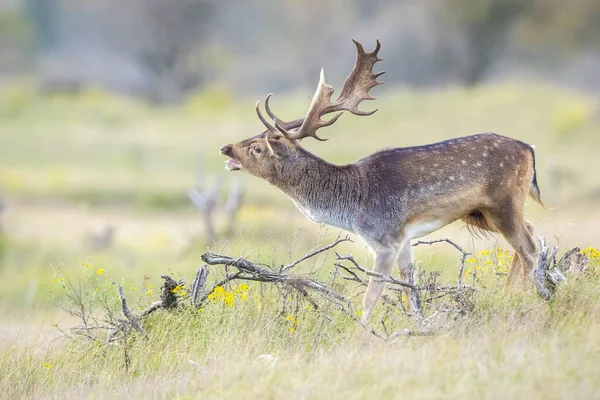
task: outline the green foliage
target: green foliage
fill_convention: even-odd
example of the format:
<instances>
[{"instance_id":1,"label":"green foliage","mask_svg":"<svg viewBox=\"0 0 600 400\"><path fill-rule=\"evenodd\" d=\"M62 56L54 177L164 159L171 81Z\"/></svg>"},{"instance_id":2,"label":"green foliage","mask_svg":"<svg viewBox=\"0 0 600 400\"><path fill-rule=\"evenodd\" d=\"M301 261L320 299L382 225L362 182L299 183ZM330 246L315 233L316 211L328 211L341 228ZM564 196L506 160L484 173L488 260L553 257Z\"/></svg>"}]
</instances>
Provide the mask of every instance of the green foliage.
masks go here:
<instances>
[{"instance_id":1,"label":"green foliage","mask_svg":"<svg viewBox=\"0 0 600 400\"><path fill-rule=\"evenodd\" d=\"M587 105L588 104L574 104L560 110L555 114L552 122L554 131L555 131L561 140L568 140L573 138L573 136L583 131L586 126L591 122L591 112Z\"/></svg>"},{"instance_id":2,"label":"green foliage","mask_svg":"<svg viewBox=\"0 0 600 400\"><path fill-rule=\"evenodd\" d=\"M27 38L29 31L27 25L19 15L8 11L0 11L0 34L3 38L10 37L23 39Z\"/></svg>"},{"instance_id":3,"label":"green foliage","mask_svg":"<svg viewBox=\"0 0 600 400\"><path fill-rule=\"evenodd\" d=\"M515 0L452 0L447 2L448 11L456 18L457 23L464 25L464 29L469 29L469 26L475 26L486 27L492 31L503 30L507 28L505 25L512 22L520 13L527 9L529 1Z\"/></svg>"},{"instance_id":4,"label":"green foliage","mask_svg":"<svg viewBox=\"0 0 600 400\"><path fill-rule=\"evenodd\" d=\"M20 84L13 84L0 92L0 119L14 117L25 111L32 103L35 99L35 95L29 85Z\"/></svg>"},{"instance_id":5,"label":"green foliage","mask_svg":"<svg viewBox=\"0 0 600 400\"><path fill-rule=\"evenodd\" d=\"M526 38L535 44L553 44L570 50L584 48L597 49L600 36L600 26L597 22L600 17L600 3L593 0L574 0L569 2L569 7L565 7L565 3L560 0L532 0L531 12L527 16L527 21L523 28Z\"/></svg>"},{"instance_id":6,"label":"green foliage","mask_svg":"<svg viewBox=\"0 0 600 400\"><path fill-rule=\"evenodd\" d=\"M497 55L506 45L509 33L518 17L526 10L528 2L520 0L449 0L444 3L448 18L462 36L465 45L464 64L460 72L464 83L468 86L478 84L494 61Z\"/></svg>"},{"instance_id":7,"label":"green foliage","mask_svg":"<svg viewBox=\"0 0 600 400\"><path fill-rule=\"evenodd\" d=\"M190 95L184 104L183 107L185 111L191 114L203 114L226 111L231 108L233 101L233 95L225 88L215 86L213 87L206 87L200 92Z\"/></svg>"}]
</instances>

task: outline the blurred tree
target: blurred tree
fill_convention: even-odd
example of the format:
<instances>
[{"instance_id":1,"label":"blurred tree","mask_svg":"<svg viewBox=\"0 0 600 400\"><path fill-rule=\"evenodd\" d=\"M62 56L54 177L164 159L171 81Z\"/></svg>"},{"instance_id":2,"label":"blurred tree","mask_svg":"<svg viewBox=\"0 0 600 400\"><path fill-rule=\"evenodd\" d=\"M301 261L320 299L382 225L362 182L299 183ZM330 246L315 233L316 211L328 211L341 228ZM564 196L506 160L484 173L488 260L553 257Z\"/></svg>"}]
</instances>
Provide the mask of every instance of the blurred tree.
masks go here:
<instances>
[{"instance_id":1,"label":"blurred tree","mask_svg":"<svg viewBox=\"0 0 600 400\"><path fill-rule=\"evenodd\" d=\"M588 48L600 50L600 0L571 0L567 3L560 0L530 0L533 4L528 14L527 23L523 29L524 35L530 43L537 44L550 42L569 50Z\"/></svg>"},{"instance_id":2,"label":"blurred tree","mask_svg":"<svg viewBox=\"0 0 600 400\"><path fill-rule=\"evenodd\" d=\"M458 82L471 86L495 74L494 66L509 66L502 72L532 69L550 71L547 76L560 77L560 67L565 70L587 56L592 70L600 55L600 1L592 0L510 0L283 0L276 2L264 0L39 0L7 0L11 4L23 3L41 54L53 53L39 69L40 73L49 76L48 80L69 81L74 85L53 85L60 88L93 85L142 97L159 104L179 102L191 92L207 86L225 88L237 93L296 90L313 90L321 66L325 67L330 83L340 85L355 54L349 40L353 36L369 47L376 37L380 39L384 48L387 87L399 83L415 86L428 86ZM10 47L28 49L28 44L5 33L14 27L14 19L0 7L0 73L5 69ZM593 73L586 73L585 82L594 81Z\"/></svg>"},{"instance_id":3,"label":"blurred tree","mask_svg":"<svg viewBox=\"0 0 600 400\"><path fill-rule=\"evenodd\" d=\"M16 10L6 10L0 9L0 75L9 72L24 71L23 65L26 64L29 35L28 24Z\"/></svg>"},{"instance_id":4,"label":"blurred tree","mask_svg":"<svg viewBox=\"0 0 600 400\"><path fill-rule=\"evenodd\" d=\"M216 0L129 0L120 7L122 17L120 31L126 35L118 38L120 44L151 76L152 85L148 89L147 98L154 103L167 103L181 100L182 97L203 84L204 79L202 66L203 48L206 44L215 20L216 8Z\"/></svg>"},{"instance_id":5,"label":"blurred tree","mask_svg":"<svg viewBox=\"0 0 600 400\"><path fill-rule=\"evenodd\" d=\"M445 0L444 5L446 12L446 17L450 23L457 31L462 44L462 49L459 59L459 78L466 86L473 86L480 82L500 52L503 51L508 42L509 34L518 18L529 8L530 0Z\"/></svg>"},{"instance_id":6,"label":"blurred tree","mask_svg":"<svg viewBox=\"0 0 600 400\"><path fill-rule=\"evenodd\" d=\"M60 0L25 0L24 4L25 8L25 13L33 28L35 35L35 41L38 51L42 54L51 52L55 50L59 47L60 35L60 25L61 7Z\"/></svg>"}]
</instances>

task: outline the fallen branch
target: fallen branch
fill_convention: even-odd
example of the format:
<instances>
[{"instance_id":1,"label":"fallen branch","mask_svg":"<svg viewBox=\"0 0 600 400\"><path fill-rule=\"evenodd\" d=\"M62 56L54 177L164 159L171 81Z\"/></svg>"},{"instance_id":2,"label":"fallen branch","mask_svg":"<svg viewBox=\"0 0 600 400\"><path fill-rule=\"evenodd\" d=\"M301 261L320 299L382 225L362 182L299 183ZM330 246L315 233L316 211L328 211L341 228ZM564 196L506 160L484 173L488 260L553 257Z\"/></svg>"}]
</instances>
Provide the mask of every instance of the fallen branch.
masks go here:
<instances>
[{"instance_id":1,"label":"fallen branch","mask_svg":"<svg viewBox=\"0 0 600 400\"><path fill-rule=\"evenodd\" d=\"M219 255L209 252L202 255L202 260L209 265L218 265L231 266L237 268L240 273L225 279L228 281L234 279L249 280L279 284L286 284L298 289L301 288L308 288L314 290L327 297L335 299L340 301L349 302L345 297L334 291L323 284L309 278L284 274L261 267L243 258L239 258L235 259L231 257Z\"/></svg>"},{"instance_id":2,"label":"fallen branch","mask_svg":"<svg viewBox=\"0 0 600 400\"><path fill-rule=\"evenodd\" d=\"M534 283L538 294L547 301L553 297L559 284L566 280L566 279L556 264L556 254L558 250L558 246L555 246L551 251L547 245L545 238L542 236L539 237L540 249L537 268L534 272Z\"/></svg>"},{"instance_id":3,"label":"fallen branch","mask_svg":"<svg viewBox=\"0 0 600 400\"><path fill-rule=\"evenodd\" d=\"M373 328L364 324L357 318L352 305L348 298L324 284L309 277L290 275L285 273L301 263L350 239L346 237L342 238L338 236L334 242L326 246L312 250L301 258L277 269L267 265L254 263L246 259L220 255L208 252L202 255L202 260L209 265L219 265L236 268L235 274L227 273L225 278L215 284L212 289L203 296L200 302L205 301L208 296L215 288L233 280L247 280L282 285L295 290L307 299L316 309L317 305L309 295L309 290L319 295L336 306L339 310L348 316L362 328L381 340L394 341L403 336L426 336L434 334L434 330L426 325L436 314L445 315L452 313L465 313L472 309L472 297L466 298L460 291L467 289L469 294L479 290L471 285L464 285L460 279L457 285L438 285L435 276L420 286L415 283L407 282L362 267L351 255L343 256L336 253L334 278L339 275L342 279L355 282L364 287L368 285L368 278L374 279L390 284L390 290L411 289L411 295L419 299L417 309L413 309L413 313L407 313L402 301L397 301L389 294L382 294L383 302L399 310L404 314L415 318L419 325L419 329L402 329L390 334L385 326L384 333L378 332ZM447 296L452 296L454 303L450 304L446 303L434 310L433 315L423 318L419 293L424 292L430 294L425 303L431 307L434 300ZM447 242L460 251L463 256L461 270L464 270L464 263L468 253L459 246L447 239L443 239L430 242L419 242L414 245Z\"/></svg>"}]
</instances>

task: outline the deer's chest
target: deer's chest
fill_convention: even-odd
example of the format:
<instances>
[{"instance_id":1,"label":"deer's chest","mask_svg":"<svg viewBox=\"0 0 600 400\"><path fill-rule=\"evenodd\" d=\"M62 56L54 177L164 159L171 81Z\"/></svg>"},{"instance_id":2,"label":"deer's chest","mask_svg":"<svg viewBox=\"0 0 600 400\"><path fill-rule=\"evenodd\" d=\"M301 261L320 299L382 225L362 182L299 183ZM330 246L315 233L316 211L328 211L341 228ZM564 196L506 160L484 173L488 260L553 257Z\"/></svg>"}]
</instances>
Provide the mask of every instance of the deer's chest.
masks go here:
<instances>
[{"instance_id":1,"label":"deer's chest","mask_svg":"<svg viewBox=\"0 0 600 400\"><path fill-rule=\"evenodd\" d=\"M329 205L325 205L317 206L305 204L294 200L296 206L305 217L314 222L325 224L349 231L352 231L352 227L349 216L341 210L339 210L334 207L328 207Z\"/></svg>"}]
</instances>

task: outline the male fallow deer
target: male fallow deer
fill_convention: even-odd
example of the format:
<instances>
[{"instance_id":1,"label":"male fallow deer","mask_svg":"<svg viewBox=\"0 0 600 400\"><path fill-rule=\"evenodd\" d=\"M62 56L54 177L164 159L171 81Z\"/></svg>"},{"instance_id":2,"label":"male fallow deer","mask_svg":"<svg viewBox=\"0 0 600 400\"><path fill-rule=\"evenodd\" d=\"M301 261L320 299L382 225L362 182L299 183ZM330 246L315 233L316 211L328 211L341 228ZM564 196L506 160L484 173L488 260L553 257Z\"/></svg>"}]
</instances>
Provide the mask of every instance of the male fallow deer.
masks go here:
<instances>
[{"instance_id":1,"label":"male fallow deer","mask_svg":"<svg viewBox=\"0 0 600 400\"><path fill-rule=\"evenodd\" d=\"M385 149L348 165L334 165L309 152L300 145L300 140L307 137L323 140L317 136L317 129L334 124L344 111L361 116L372 115L376 110L367 113L358 109L360 101L374 99L368 93L370 89L382 83L375 79L385 72L372 73L373 65L378 62L379 40L373 52L365 52L361 44L354 40L357 50L356 62L335 103L331 98L334 89L326 83L322 69L319 84L305 117L291 122L285 122L276 117L269 107L270 95L265 98L265 110L274 123L265 119L256 103L257 116L268 129L261 134L240 142L223 146L220 153L231 158L224 163L230 171L245 170L277 187L290 197L300 211L312 221L331 225L358 235L375 254L374 270L388 276L396 262L402 280L414 283L414 271L410 240L426 235L460 219L469 227L488 232L501 233L516 252L508 277L510 284L522 268L525 280L531 276L537 251L532 224L523 218L523 208L527 194L543 206L536 178L534 149L526 143L492 133L484 133L416 147ZM363 321L367 322L385 284L371 278L363 300ZM406 289L411 309L418 297ZM322 120L323 115L338 112L330 120Z\"/></svg>"}]
</instances>

